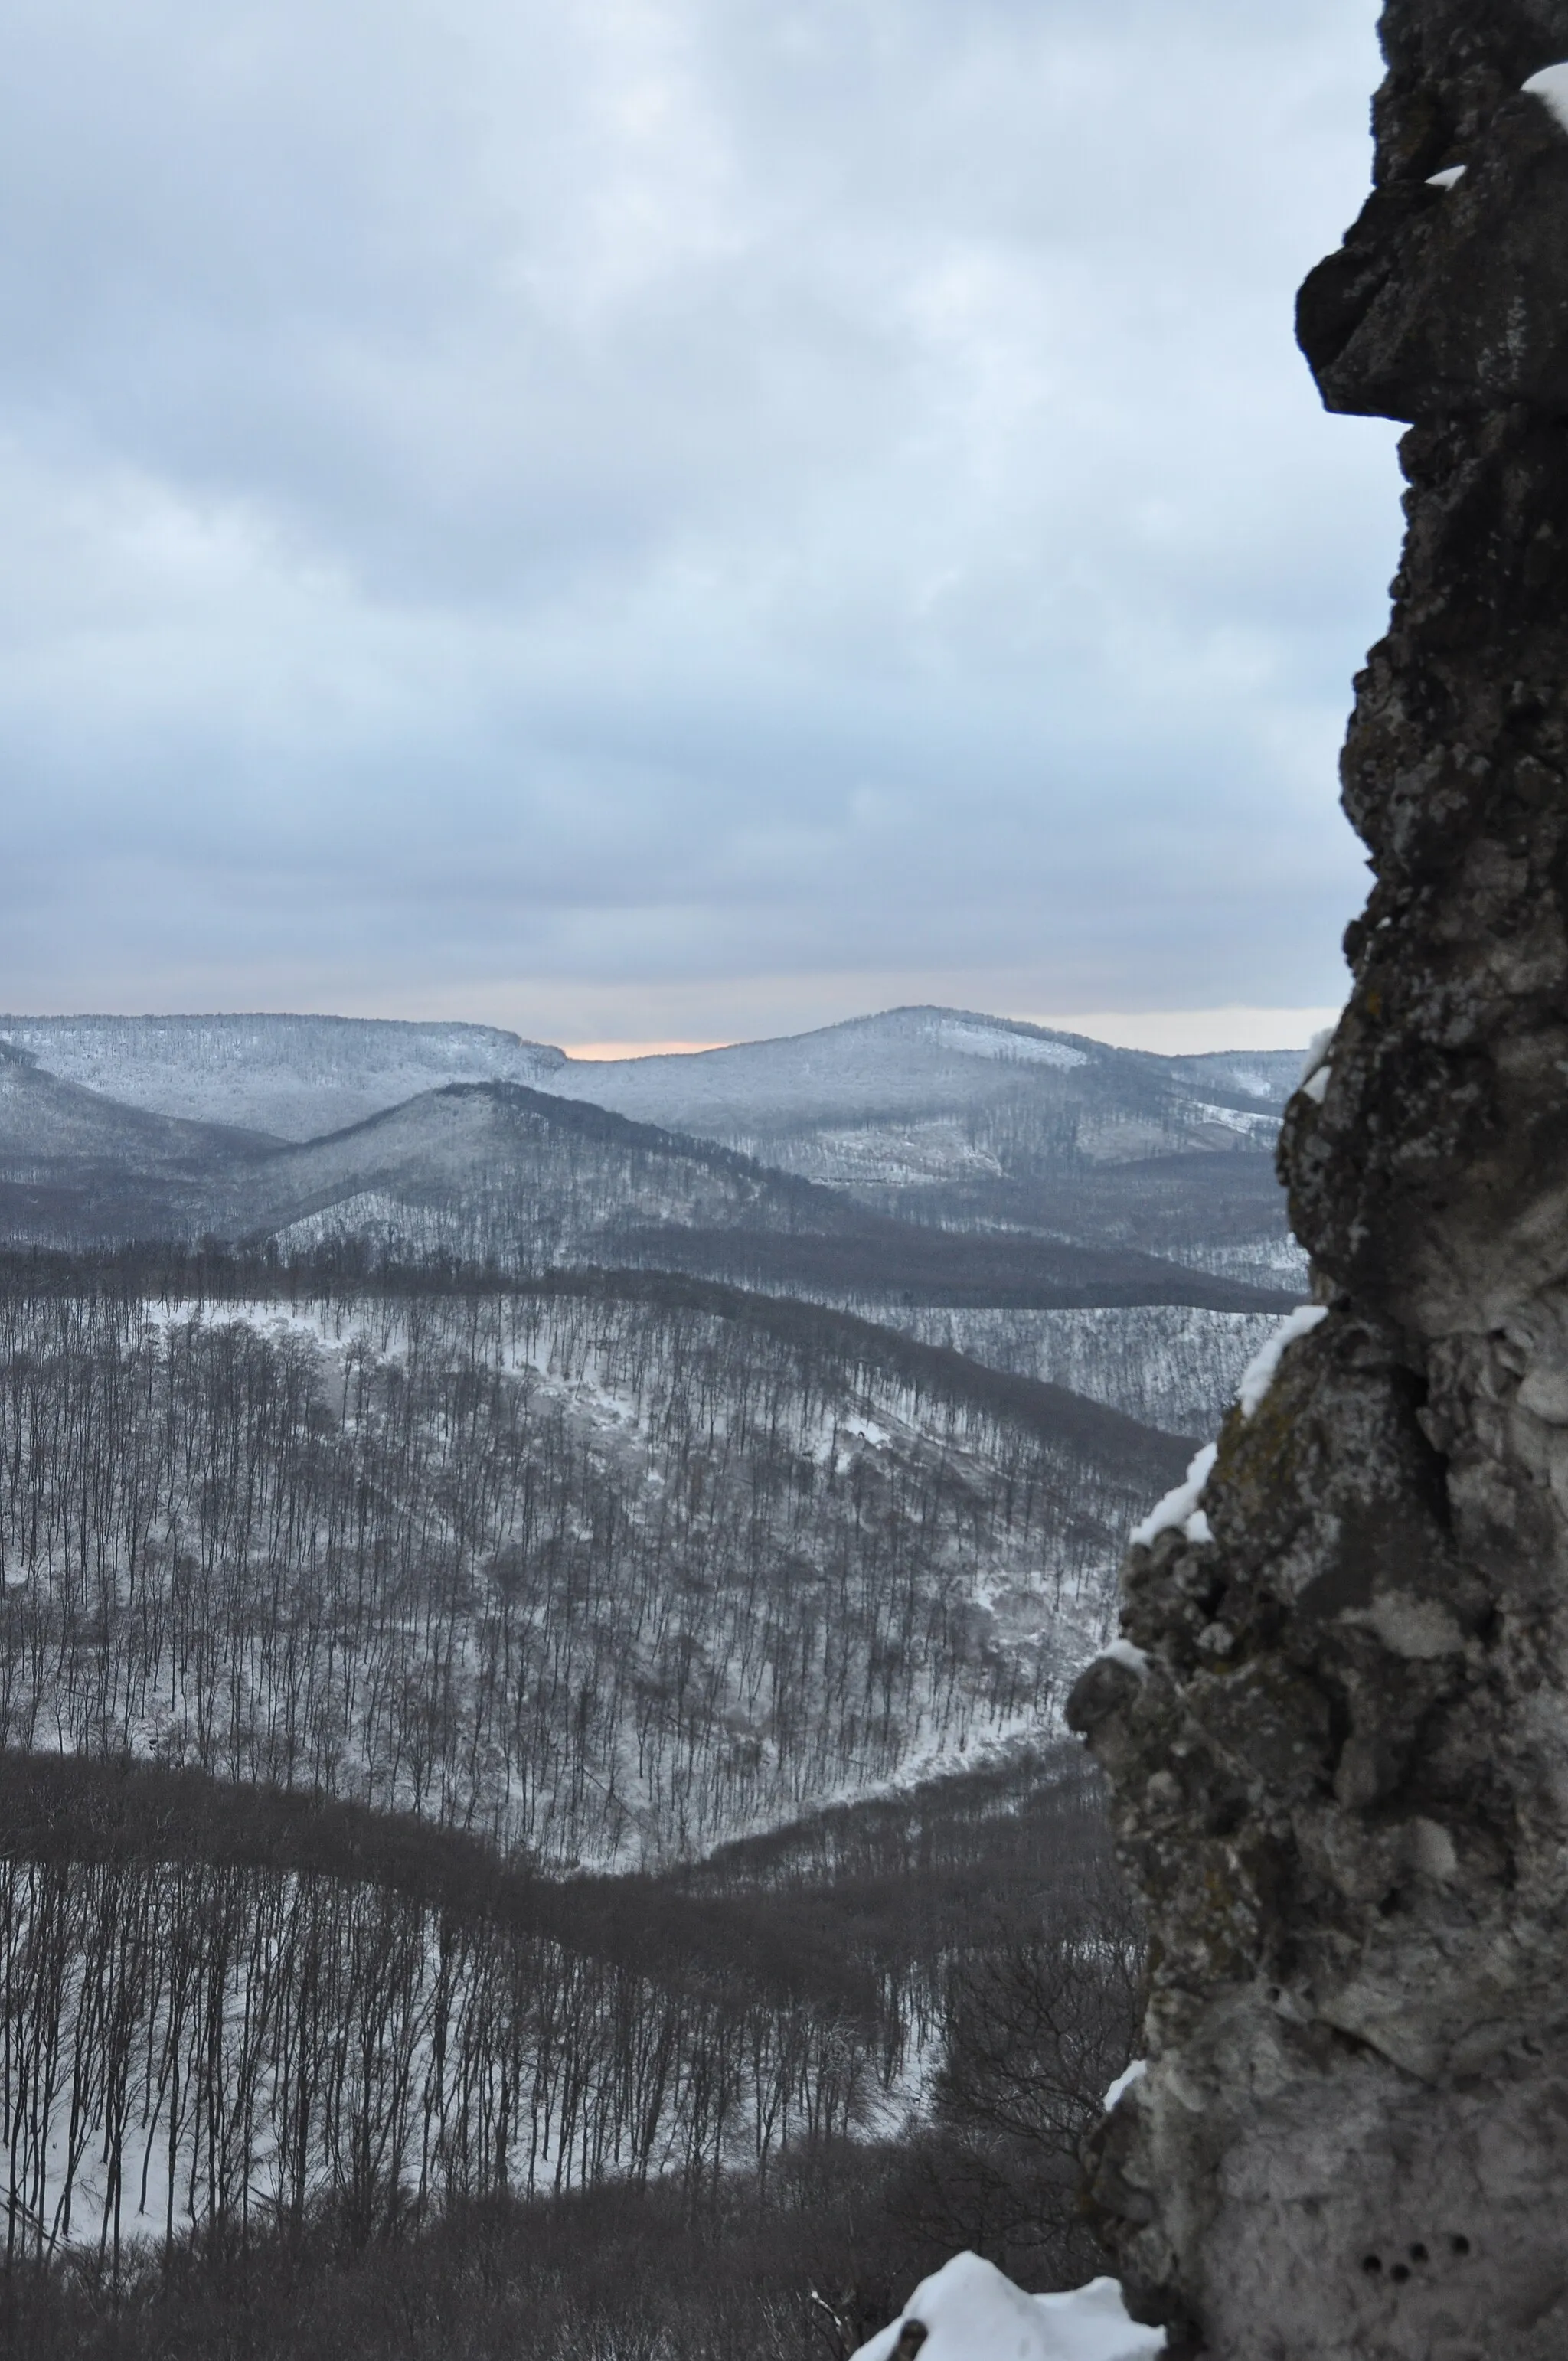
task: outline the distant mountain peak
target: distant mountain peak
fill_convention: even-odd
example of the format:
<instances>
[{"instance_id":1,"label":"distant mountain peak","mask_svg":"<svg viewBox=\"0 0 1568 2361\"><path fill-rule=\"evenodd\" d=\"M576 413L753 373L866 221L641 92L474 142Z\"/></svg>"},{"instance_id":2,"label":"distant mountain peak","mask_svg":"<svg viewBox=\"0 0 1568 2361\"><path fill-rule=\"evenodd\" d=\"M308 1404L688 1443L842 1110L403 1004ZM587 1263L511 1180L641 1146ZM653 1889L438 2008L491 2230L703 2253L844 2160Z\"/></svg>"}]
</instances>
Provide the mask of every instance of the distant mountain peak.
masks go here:
<instances>
[{"instance_id":1,"label":"distant mountain peak","mask_svg":"<svg viewBox=\"0 0 1568 2361\"><path fill-rule=\"evenodd\" d=\"M29 1235L38 1235L38 1189L80 1191L88 1136L111 1198L110 1140L122 1139L127 1172L170 1175L146 1212L163 1225L174 1220L173 1173L200 1195L206 1165L244 1168L247 1234L279 1221L325 1219L331 1203L369 1202L395 1167L410 1189L448 1133L472 1130L479 1111L442 1103L445 1093L539 1093L565 1117L573 1157L609 1152L609 1119L646 1127L642 1148L656 1162L699 1141L753 1159L783 1184L817 1183L847 1208L936 1232L1014 1239L1181 1266L1270 1291L1297 1276L1271 1158L1279 1112L1299 1076L1292 1053L1218 1053L1178 1059L1131 1051L987 1012L919 1005L882 1011L797 1036L634 1059L587 1060L485 1025L291 1015L0 1018L0 1061L13 1104L0 1142ZM285 1157L261 1190L255 1158L282 1145L318 1151L319 1177L295 1197ZM58 1135L66 1163L38 1164L45 1135ZM192 1128L216 1126L227 1137L198 1141ZM334 1235L359 1217L339 1210ZM180 1136L154 1133L172 1118Z\"/></svg>"},{"instance_id":2,"label":"distant mountain peak","mask_svg":"<svg viewBox=\"0 0 1568 2361\"><path fill-rule=\"evenodd\" d=\"M260 1012L186 1016L0 1017L0 1049L8 1046L55 1076L148 1113L227 1125L298 1142L335 1131L449 1082L510 1081L549 1089L568 1063L564 1051L499 1028L455 1020L414 1021Z\"/></svg>"}]
</instances>

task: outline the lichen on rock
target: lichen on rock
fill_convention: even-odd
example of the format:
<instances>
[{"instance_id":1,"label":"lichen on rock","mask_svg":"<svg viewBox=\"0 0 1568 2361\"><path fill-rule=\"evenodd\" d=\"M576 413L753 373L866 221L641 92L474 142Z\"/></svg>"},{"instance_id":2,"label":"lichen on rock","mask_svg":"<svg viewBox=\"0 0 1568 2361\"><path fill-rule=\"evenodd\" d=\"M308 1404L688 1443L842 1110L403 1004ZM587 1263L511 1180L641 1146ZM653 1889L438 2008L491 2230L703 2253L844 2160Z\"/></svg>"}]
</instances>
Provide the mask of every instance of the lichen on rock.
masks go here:
<instances>
[{"instance_id":1,"label":"lichen on rock","mask_svg":"<svg viewBox=\"0 0 1568 2361\"><path fill-rule=\"evenodd\" d=\"M1093 2197L1137 2314L1170 2323L1175 2351L1239 2361L1555 2361L1568 2356L1568 132L1541 71L1568 59L1568 0L1388 0L1373 197L1343 246L1302 289L1299 333L1329 408L1402 418L1409 526L1389 632L1361 674L1343 770L1345 807L1369 850L1376 887L1347 939L1354 992L1331 1048L1288 1112L1280 1163L1325 1320L1292 1342L1253 1415L1231 1414L1196 1523L1160 1531L1127 1560L1123 1631L1147 1668L1102 1662L1080 1681L1069 1710L1111 1776L1117 1836L1151 1917L1148 2072L1124 2095L1099 2136Z\"/></svg>"}]
</instances>

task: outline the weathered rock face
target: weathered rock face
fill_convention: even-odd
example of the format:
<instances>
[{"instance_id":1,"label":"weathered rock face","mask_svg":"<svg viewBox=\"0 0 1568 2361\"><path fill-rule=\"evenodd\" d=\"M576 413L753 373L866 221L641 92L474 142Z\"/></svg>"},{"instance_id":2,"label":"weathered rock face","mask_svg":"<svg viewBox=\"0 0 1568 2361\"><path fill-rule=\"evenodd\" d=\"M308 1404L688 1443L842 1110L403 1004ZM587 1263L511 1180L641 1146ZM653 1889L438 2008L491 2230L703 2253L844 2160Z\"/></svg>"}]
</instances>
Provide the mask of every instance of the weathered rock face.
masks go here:
<instances>
[{"instance_id":1,"label":"weathered rock face","mask_svg":"<svg viewBox=\"0 0 1568 2361\"><path fill-rule=\"evenodd\" d=\"M1300 336L1331 408L1404 417L1409 529L1390 631L1362 675L1343 765L1345 807L1369 849L1377 884L1348 939L1355 991L1322 1071L1291 1104L1281 1162L1327 1319L1293 1345L1253 1416L1232 1413L1202 1503L1213 1539L1174 1527L1128 1559L1124 1628L1149 1665L1104 1661L1083 1677L1071 1710L1112 1776L1119 1836L1152 1915L1149 2070L1102 2135L1095 2196L1136 2311L1172 2322L1178 2349L1223 2361L1542 2361L1568 2358L1568 131L1525 80L1568 56L1568 0L1388 0L1374 196L1344 247L1302 291Z\"/></svg>"}]
</instances>

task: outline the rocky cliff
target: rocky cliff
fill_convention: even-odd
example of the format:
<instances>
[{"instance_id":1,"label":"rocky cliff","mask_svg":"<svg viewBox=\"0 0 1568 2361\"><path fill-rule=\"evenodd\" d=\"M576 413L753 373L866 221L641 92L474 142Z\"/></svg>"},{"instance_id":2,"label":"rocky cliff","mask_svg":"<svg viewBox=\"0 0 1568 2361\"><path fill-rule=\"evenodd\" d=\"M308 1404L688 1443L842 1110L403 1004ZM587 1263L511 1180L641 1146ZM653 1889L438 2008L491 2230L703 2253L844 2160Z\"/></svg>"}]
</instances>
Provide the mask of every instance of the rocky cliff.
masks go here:
<instances>
[{"instance_id":1,"label":"rocky cliff","mask_svg":"<svg viewBox=\"0 0 1568 2361\"><path fill-rule=\"evenodd\" d=\"M1299 336L1330 409L1402 418L1409 530L1389 631L1360 677L1343 765L1344 806L1370 851L1376 889L1347 939L1355 987L1338 1034L1288 1110L1280 1160L1325 1317L1286 1348L1272 1384L1228 1419L1200 1507L1185 1501L1125 1567L1124 1648L1083 1676L1071 1710L1111 1775L1119 1838L1151 1913L1150 2065L1102 2130L1094 2195L1136 2312L1170 2322L1176 2351L1226 2361L1561 2361L1568 2352L1568 0L1387 0L1373 194L1341 252L1314 271L1300 296Z\"/></svg>"}]
</instances>

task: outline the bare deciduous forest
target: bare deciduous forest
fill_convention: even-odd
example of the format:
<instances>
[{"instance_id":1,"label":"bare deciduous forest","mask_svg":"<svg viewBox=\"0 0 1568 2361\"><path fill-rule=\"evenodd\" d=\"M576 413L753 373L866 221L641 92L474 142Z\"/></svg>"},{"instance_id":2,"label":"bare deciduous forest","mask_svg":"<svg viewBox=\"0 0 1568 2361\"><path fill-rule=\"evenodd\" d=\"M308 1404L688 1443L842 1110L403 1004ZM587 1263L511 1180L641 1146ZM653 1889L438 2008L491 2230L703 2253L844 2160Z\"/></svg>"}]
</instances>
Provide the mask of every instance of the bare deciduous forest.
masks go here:
<instances>
[{"instance_id":1,"label":"bare deciduous forest","mask_svg":"<svg viewBox=\"0 0 1568 2361\"><path fill-rule=\"evenodd\" d=\"M1130 2040L1140 1938L1109 1870L1094 1784L1065 1752L869 1808L842 1807L788 1838L739 1846L689 1873L559 1882L506 1869L489 1848L351 1806L324 1806L146 1767L5 1759L0 1993L8 2246L0 2318L40 2353L325 2352L426 2354L435 2324L460 2350L617 2353L849 2352L909 2275L968 2244L1046 2283L1093 2268L1075 2201L1078 2150Z\"/></svg>"},{"instance_id":2,"label":"bare deciduous forest","mask_svg":"<svg viewBox=\"0 0 1568 2361\"><path fill-rule=\"evenodd\" d=\"M0 2318L13 2348L44 2356L561 2354L844 2356L915 2276L967 2245L1041 2285L1088 2276L1095 2257L1075 2209L1079 2148L1129 2044L1141 1945L1111 1870L1092 1780L1047 1733L1064 1679L1102 1634L1120 1531L1186 1448L1096 1405L818 1308L644 1274L520 1284L128 1255L14 1261L0 1292L0 2150L6 2238Z\"/></svg>"},{"instance_id":3,"label":"bare deciduous forest","mask_svg":"<svg viewBox=\"0 0 1568 2361\"><path fill-rule=\"evenodd\" d=\"M962 1386L917 1367L857 1363L827 1314L782 1337L758 1320L606 1290L194 1304L16 1290L0 1301L0 1731L8 1744L111 1756L121 1752L426 1815L563 1866L674 1857L1048 1718L1064 1675L1102 1626L1118 1536L1137 1509L1136 1451L1020 1417L984 1371Z\"/></svg>"}]
</instances>

